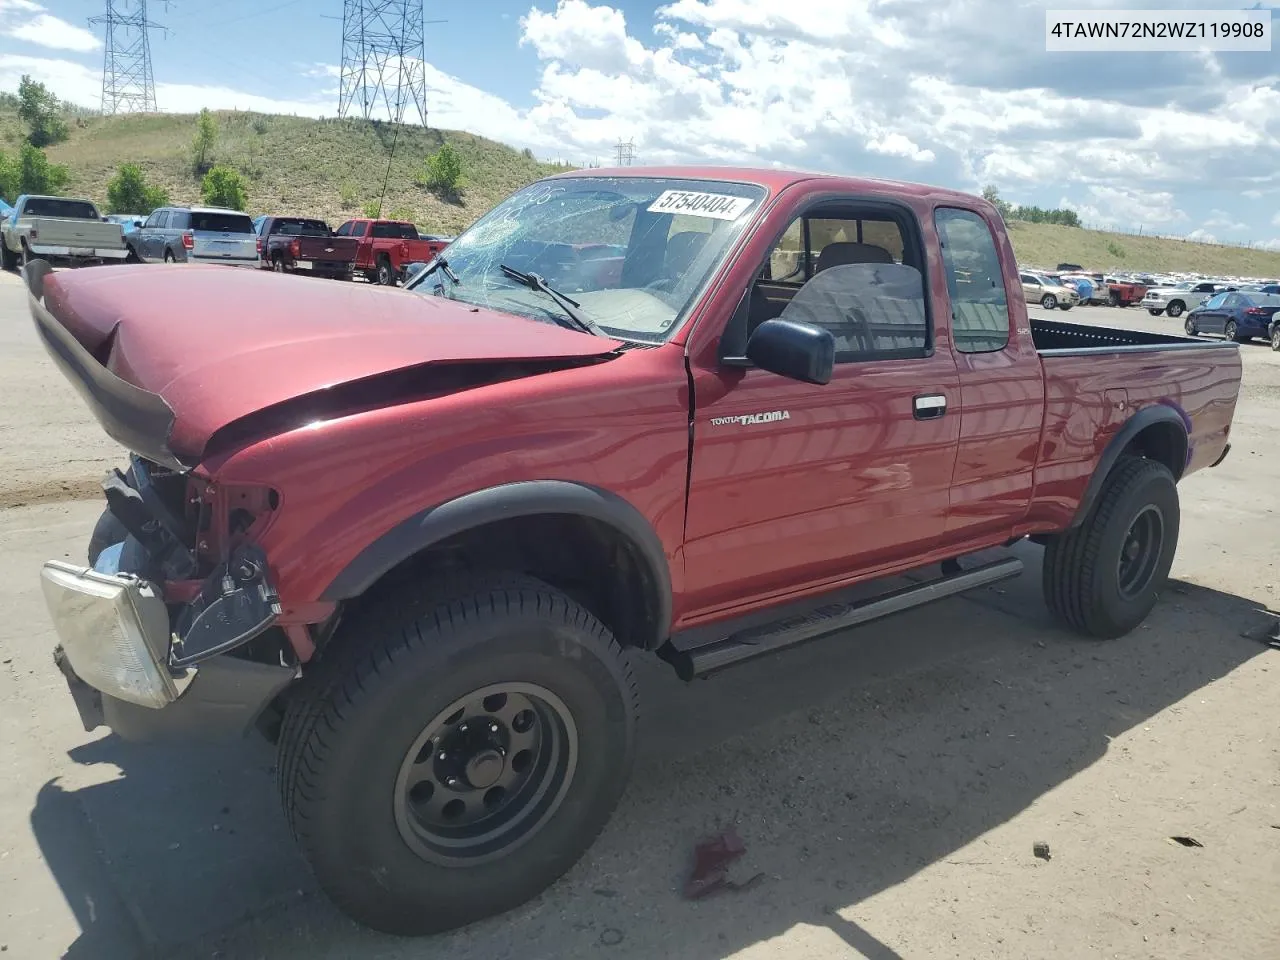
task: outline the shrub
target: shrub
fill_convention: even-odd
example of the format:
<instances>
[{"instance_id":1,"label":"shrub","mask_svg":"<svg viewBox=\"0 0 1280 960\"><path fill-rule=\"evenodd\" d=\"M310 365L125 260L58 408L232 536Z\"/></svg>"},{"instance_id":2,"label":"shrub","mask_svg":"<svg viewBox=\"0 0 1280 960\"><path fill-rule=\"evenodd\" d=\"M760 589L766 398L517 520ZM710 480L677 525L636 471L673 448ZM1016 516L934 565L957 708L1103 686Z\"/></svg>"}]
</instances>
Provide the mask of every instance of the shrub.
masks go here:
<instances>
[{"instance_id":1,"label":"shrub","mask_svg":"<svg viewBox=\"0 0 1280 960\"><path fill-rule=\"evenodd\" d=\"M203 174L210 170L212 163L212 154L218 134L217 120L207 108L203 108L198 116L196 133L192 143L192 157L194 167L197 173Z\"/></svg>"},{"instance_id":2,"label":"shrub","mask_svg":"<svg viewBox=\"0 0 1280 960\"><path fill-rule=\"evenodd\" d=\"M406 207L400 207L393 210L388 214L388 218L392 220L414 223L416 222L416 212Z\"/></svg>"},{"instance_id":3,"label":"shrub","mask_svg":"<svg viewBox=\"0 0 1280 960\"><path fill-rule=\"evenodd\" d=\"M140 167L136 164L124 164L118 168L116 175L107 185L107 213L126 213L147 214L159 207L166 206L169 202L169 198L163 189L148 184Z\"/></svg>"},{"instance_id":4,"label":"shrub","mask_svg":"<svg viewBox=\"0 0 1280 960\"><path fill-rule=\"evenodd\" d=\"M247 205L248 195L246 182L240 173L233 168L223 165L215 165L208 172L202 181L201 192L203 202L211 206L218 206L243 211Z\"/></svg>"},{"instance_id":5,"label":"shrub","mask_svg":"<svg viewBox=\"0 0 1280 960\"><path fill-rule=\"evenodd\" d=\"M349 182L345 182L340 185L339 192L342 209L347 210L356 208L358 204L358 191L356 187Z\"/></svg>"},{"instance_id":6,"label":"shrub","mask_svg":"<svg viewBox=\"0 0 1280 960\"><path fill-rule=\"evenodd\" d=\"M1111 255L1120 260L1125 259L1126 254L1124 248L1114 241L1108 241L1106 248Z\"/></svg>"},{"instance_id":7,"label":"shrub","mask_svg":"<svg viewBox=\"0 0 1280 960\"><path fill-rule=\"evenodd\" d=\"M59 194L68 182L69 173L66 167L50 163L43 151L24 141L17 157L0 154L0 194L11 200L22 194L39 194L54 195Z\"/></svg>"},{"instance_id":8,"label":"shrub","mask_svg":"<svg viewBox=\"0 0 1280 960\"><path fill-rule=\"evenodd\" d=\"M362 210L364 217L371 219L375 219L379 218L381 210L381 201L377 200L370 200L364 204Z\"/></svg>"},{"instance_id":9,"label":"shrub","mask_svg":"<svg viewBox=\"0 0 1280 960\"><path fill-rule=\"evenodd\" d=\"M429 188L437 191L443 195L455 196L465 184L460 156L452 144L446 142L435 152L425 159L423 182Z\"/></svg>"}]
</instances>

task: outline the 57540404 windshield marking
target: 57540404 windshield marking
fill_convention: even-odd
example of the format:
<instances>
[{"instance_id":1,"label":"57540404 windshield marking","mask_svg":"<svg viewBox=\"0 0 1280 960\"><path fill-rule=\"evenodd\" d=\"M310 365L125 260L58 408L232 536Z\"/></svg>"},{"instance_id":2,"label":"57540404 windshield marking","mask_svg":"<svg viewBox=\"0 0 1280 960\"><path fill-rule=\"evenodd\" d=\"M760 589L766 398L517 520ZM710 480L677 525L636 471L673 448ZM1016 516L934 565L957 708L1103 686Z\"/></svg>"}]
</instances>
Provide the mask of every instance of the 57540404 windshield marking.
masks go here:
<instances>
[{"instance_id":1,"label":"57540404 windshield marking","mask_svg":"<svg viewBox=\"0 0 1280 960\"><path fill-rule=\"evenodd\" d=\"M781 410L751 414L722 417L713 417L710 421L712 425L726 425L733 424L742 426L790 420L789 411Z\"/></svg>"},{"instance_id":2,"label":"57540404 windshield marking","mask_svg":"<svg viewBox=\"0 0 1280 960\"><path fill-rule=\"evenodd\" d=\"M681 214L732 221L737 219L753 202L751 198L715 193L668 190L660 194L647 209L648 212L662 214Z\"/></svg>"}]
</instances>

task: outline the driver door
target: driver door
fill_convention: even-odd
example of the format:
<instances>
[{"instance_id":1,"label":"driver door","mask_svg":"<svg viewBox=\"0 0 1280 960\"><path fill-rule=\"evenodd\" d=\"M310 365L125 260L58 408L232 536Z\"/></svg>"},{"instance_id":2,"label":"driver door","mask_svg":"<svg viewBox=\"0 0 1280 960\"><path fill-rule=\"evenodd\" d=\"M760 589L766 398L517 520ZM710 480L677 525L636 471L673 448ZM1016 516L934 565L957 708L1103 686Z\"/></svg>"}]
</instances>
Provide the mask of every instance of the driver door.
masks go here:
<instances>
[{"instance_id":1,"label":"driver door","mask_svg":"<svg viewBox=\"0 0 1280 960\"><path fill-rule=\"evenodd\" d=\"M1219 293L1207 299L1199 308L1195 318L1195 325L1197 332L1204 333L1221 334L1225 328L1226 318L1223 308L1227 299L1230 295L1226 293Z\"/></svg>"}]
</instances>

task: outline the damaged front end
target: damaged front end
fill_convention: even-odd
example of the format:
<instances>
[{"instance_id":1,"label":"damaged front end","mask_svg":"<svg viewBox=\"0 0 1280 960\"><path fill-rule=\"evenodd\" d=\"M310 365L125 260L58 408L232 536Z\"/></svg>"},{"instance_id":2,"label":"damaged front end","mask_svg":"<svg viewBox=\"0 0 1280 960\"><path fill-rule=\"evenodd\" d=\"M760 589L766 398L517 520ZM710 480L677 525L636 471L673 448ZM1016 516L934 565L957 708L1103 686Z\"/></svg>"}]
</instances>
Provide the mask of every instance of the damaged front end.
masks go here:
<instances>
[{"instance_id":1,"label":"damaged front end","mask_svg":"<svg viewBox=\"0 0 1280 960\"><path fill-rule=\"evenodd\" d=\"M274 491L252 488L221 489L194 474L170 470L135 456L128 472L115 471L102 482L108 505L90 547L89 568L57 560L44 564L41 586L60 640L54 659L68 681L86 731L105 724L127 739L218 738L243 734L301 671L297 645L279 624L283 611L265 557L254 541L270 522L278 501Z\"/></svg>"}]
</instances>

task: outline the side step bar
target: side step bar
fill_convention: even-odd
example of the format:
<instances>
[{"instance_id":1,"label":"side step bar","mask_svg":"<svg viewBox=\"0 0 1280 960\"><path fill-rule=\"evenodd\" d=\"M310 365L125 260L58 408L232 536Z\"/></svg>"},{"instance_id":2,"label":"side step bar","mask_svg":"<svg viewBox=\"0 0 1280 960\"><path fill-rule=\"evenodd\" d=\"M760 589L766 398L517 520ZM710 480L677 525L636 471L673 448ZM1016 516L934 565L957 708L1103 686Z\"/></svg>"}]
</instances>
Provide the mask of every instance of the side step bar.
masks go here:
<instances>
[{"instance_id":1,"label":"side step bar","mask_svg":"<svg viewBox=\"0 0 1280 960\"><path fill-rule=\"evenodd\" d=\"M772 623L744 630L721 640L685 651L667 650L664 658L671 662L681 679L690 680L717 671L738 662L901 612L960 593L1015 577L1022 573L1024 565L1019 558L1010 557L923 583L907 587L858 603L833 603Z\"/></svg>"}]
</instances>

